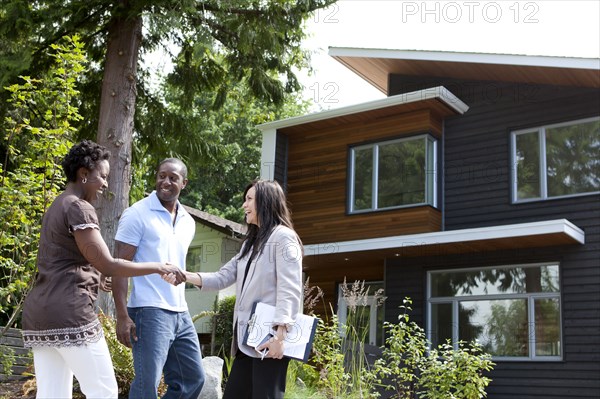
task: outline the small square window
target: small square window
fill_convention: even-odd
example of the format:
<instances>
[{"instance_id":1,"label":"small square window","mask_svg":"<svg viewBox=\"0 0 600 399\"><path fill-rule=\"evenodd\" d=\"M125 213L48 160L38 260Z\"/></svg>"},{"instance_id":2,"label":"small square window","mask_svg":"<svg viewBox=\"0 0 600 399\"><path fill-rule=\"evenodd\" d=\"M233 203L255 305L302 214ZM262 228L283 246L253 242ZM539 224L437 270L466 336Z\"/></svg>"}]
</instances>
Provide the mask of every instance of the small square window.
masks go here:
<instances>
[{"instance_id":1,"label":"small square window","mask_svg":"<svg viewBox=\"0 0 600 399\"><path fill-rule=\"evenodd\" d=\"M421 135L412 137L353 147L350 151L350 180L349 207L351 213L397 208L414 205L427 204L435 206L436 191L435 180L436 141L430 135Z\"/></svg>"},{"instance_id":2,"label":"small square window","mask_svg":"<svg viewBox=\"0 0 600 399\"><path fill-rule=\"evenodd\" d=\"M591 118L583 120L545 126L513 132L512 137L513 177L513 201L518 202L587 194L600 192L600 159L598 155L600 148L600 118Z\"/></svg>"}]
</instances>

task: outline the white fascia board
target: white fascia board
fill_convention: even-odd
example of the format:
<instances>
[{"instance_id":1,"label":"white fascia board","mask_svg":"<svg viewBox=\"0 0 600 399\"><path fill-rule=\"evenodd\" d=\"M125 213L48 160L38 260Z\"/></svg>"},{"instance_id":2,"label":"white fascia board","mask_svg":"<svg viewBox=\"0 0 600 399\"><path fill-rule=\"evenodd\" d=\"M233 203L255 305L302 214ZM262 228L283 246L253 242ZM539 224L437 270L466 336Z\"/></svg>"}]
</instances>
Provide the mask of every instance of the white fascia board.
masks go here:
<instances>
[{"instance_id":1,"label":"white fascia board","mask_svg":"<svg viewBox=\"0 0 600 399\"><path fill-rule=\"evenodd\" d=\"M585 244L585 234L581 229L566 219L560 219L546 221L468 229L387 237L359 240L305 245L305 256L323 255L385 249L467 242L495 239L510 238L548 234L564 233L581 244Z\"/></svg>"},{"instance_id":2,"label":"white fascia board","mask_svg":"<svg viewBox=\"0 0 600 399\"><path fill-rule=\"evenodd\" d=\"M343 47L329 47L329 56L334 57L378 58L426 61L456 62L524 66L567 68L600 70L600 58L584 58L522 55L479 53L449 52L435 51L402 50L384 49L353 48Z\"/></svg>"},{"instance_id":3,"label":"white fascia board","mask_svg":"<svg viewBox=\"0 0 600 399\"><path fill-rule=\"evenodd\" d=\"M274 178L275 157L276 153L276 129L267 129L262 132L261 164L261 168L260 173L261 179L266 180L273 180Z\"/></svg>"},{"instance_id":4,"label":"white fascia board","mask_svg":"<svg viewBox=\"0 0 600 399\"><path fill-rule=\"evenodd\" d=\"M467 111L469 107L462 101L447 89L441 86L421 90L397 95L358 104L320 112L280 120L257 125L257 128L264 132L266 131L299 125L312 122L379 109L397 105L406 104L436 98L443 102L458 113L462 114Z\"/></svg>"}]
</instances>

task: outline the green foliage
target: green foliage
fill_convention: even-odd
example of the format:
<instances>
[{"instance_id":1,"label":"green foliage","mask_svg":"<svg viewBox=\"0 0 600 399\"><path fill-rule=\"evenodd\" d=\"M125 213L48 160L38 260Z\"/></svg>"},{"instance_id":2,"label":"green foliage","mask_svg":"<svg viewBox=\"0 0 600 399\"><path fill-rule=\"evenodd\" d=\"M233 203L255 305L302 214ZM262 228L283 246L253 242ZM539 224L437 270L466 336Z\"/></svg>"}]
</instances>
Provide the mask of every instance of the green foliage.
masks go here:
<instances>
[{"instance_id":1,"label":"green foliage","mask_svg":"<svg viewBox=\"0 0 600 399\"><path fill-rule=\"evenodd\" d=\"M310 397L315 398L369 398L380 397L381 389L393 391L392 397L399 399L478 399L486 396L485 389L491 380L482 374L492 369L491 355L483 352L482 347L475 342L468 345L460 341L455 348L449 343L431 349L423 329L409 318L411 299L405 298L397 323L385 322L386 344L382 348L382 356L371 366L364 359L364 345L360 345L362 336L353 320L361 314L352 314L370 294L359 281L348 286L342 293L349 306L348 324L340 327L338 318L334 314L328 324L320 318L315 338L312 356L309 363L291 362L288 372L288 388L286 398ZM344 347L351 349L344 355ZM310 303L315 304L315 298L311 298Z\"/></svg>"},{"instance_id":2,"label":"green foliage","mask_svg":"<svg viewBox=\"0 0 600 399\"><path fill-rule=\"evenodd\" d=\"M316 368L306 363L291 359L288 367L287 378L286 392L293 391L295 387L298 390L303 390L308 387L312 387L316 390L319 379L319 374Z\"/></svg>"},{"instance_id":3,"label":"green foliage","mask_svg":"<svg viewBox=\"0 0 600 399\"><path fill-rule=\"evenodd\" d=\"M492 370L494 363L491 362L491 355L484 353L480 345L474 342L468 346L459 341L457 350L449 343L431 349L423 328L410 319L409 315L411 300L406 297L398 323L385 323L384 327L387 332L386 344L383 350L382 358L375 362L373 373L379 376L379 382L385 381L382 385L388 390L393 390L397 399L411 399L416 396L429 399L473 399L486 397L485 389L491 380L481 373Z\"/></svg>"},{"instance_id":4,"label":"green foliage","mask_svg":"<svg viewBox=\"0 0 600 399\"><path fill-rule=\"evenodd\" d=\"M213 335L215 339L214 342L217 354L221 354L223 358L230 356L230 350L233 337L233 315L236 297L233 295L231 296L225 297L219 300L215 309L216 313L212 319L212 328L215 332Z\"/></svg>"},{"instance_id":5,"label":"green foliage","mask_svg":"<svg viewBox=\"0 0 600 399\"><path fill-rule=\"evenodd\" d=\"M9 347L4 345L0 345L0 360L1 370L0 370L2 374L8 375L12 374L12 368L15 362L15 353L13 349Z\"/></svg>"},{"instance_id":6,"label":"green foliage","mask_svg":"<svg viewBox=\"0 0 600 399\"><path fill-rule=\"evenodd\" d=\"M342 395L351 398L373 397L375 377L371 371L364 352L367 331L364 310L368 301L374 295L377 299L377 306L382 305L384 298L379 290L373 294L369 294L369 289L363 282L358 281L348 286L344 280L342 294L348 305L348 312L345 325L341 325L337 316L330 307L331 320L326 321L319 317L313 348L313 354L309 363L291 362L288 374L288 381L294 392L301 391L308 397L316 397L336 398ZM317 286L311 286L308 279L303 286L304 310L307 314L312 314L323 297L323 291ZM318 389L318 393L311 392Z\"/></svg>"},{"instance_id":7,"label":"green foliage","mask_svg":"<svg viewBox=\"0 0 600 399\"><path fill-rule=\"evenodd\" d=\"M310 363L318 370L319 376L317 387L325 394L327 398L339 398L346 394L350 388L351 376L345 369L344 364L344 354L342 350L342 338L339 332L339 324L338 319L332 310L332 321L328 323L319 317L313 345L313 356Z\"/></svg>"},{"instance_id":8,"label":"green foliage","mask_svg":"<svg viewBox=\"0 0 600 399\"><path fill-rule=\"evenodd\" d=\"M24 14L27 14L27 2L9 2L3 1L3 10L0 10L0 88L10 84L11 79L19 75L29 67L31 61L32 49L29 42L31 32L28 26L22 24ZM4 97L0 95L0 100Z\"/></svg>"},{"instance_id":9,"label":"green foliage","mask_svg":"<svg viewBox=\"0 0 600 399\"><path fill-rule=\"evenodd\" d=\"M140 15L144 15L143 37L136 76L136 93L132 144L132 173L130 201L138 200L154 188L153 170L159 160L175 155L187 162L190 173L190 182L181 199L183 203L231 220L242 222L241 192L247 183L260 175L260 134L254 125L304 113L308 107L295 96L300 87L294 71L308 66L309 54L301 48L306 20L317 10L333 4L335 0L282 1L258 2L243 0L198 2L194 0L142 2L127 2L118 8L104 0L91 0L76 3L53 0L36 1L6 0L0 7L0 69L3 82L14 82L19 74L45 70L50 66L46 50L66 32L79 33L91 64L80 84L80 113L86 116L75 139L97 137L103 72L102 68L113 63L105 58L109 27L116 23L125 23ZM114 101L121 104L123 93L116 90ZM0 116L5 111L0 97ZM113 174L121 173L112 164Z\"/></svg>"},{"instance_id":10,"label":"green foliage","mask_svg":"<svg viewBox=\"0 0 600 399\"><path fill-rule=\"evenodd\" d=\"M441 345L436 349L431 349L423 364L419 384L422 389L419 393L421 398L428 399L445 399L449 398L466 399L479 399L487 396L485 390L491 380L482 375L482 371L490 371L493 366L489 354L484 353L479 344L473 343L469 346L461 340L458 344L458 350L454 348L449 342Z\"/></svg>"},{"instance_id":11,"label":"green foliage","mask_svg":"<svg viewBox=\"0 0 600 399\"><path fill-rule=\"evenodd\" d=\"M286 398L325 398L324 395L319 394L317 387L319 382L320 375L314 362L306 363L292 359L289 364L287 375ZM324 294L321 288L317 286L311 286L309 277L303 284L303 310L305 314L315 315L315 308L322 301ZM322 331L319 327L315 338L317 342L313 348L313 352L322 345L319 336Z\"/></svg>"},{"instance_id":12,"label":"green foliage","mask_svg":"<svg viewBox=\"0 0 600 399\"><path fill-rule=\"evenodd\" d=\"M63 186L60 162L72 144L71 139L76 129L75 125L82 119L77 110L77 81L85 69L85 59L79 38L67 38L63 42L52 46L54 63L48 73L38 78L23 76L22 82L8 87L10 111L2 125L4 158L0 164L0 219L2 224L0 228L0 311L2 324L10 325L19 312L21 304L33 281L36 270L37 251L42 215Z\"/></svg>"},{"instance_id":13,"label":"green foliage","mask_svg":"<svg viewBox=\"0 0 600 399\"><path fill-rule=\"evenodd\" d=\"M161 148L162 154L170 154L184 158L189 165L189 182L181 197L182 203L240 223L244 220L241 208L243 190L247 184L261 175L261 133L256 125L276 119L303 114L307 109L307 104L288 94L282 107L254 99L248 89L242 83L231 89L223 106L217 110L209 108L210 97L215 93L210 91L198 92L194 94L194 103L204 108L201 112L194 108L186 108L179 104L180 99L174 87L165 84L164 91L168 105L168 111L173 118L178 118L185 122L183 129L190 131L189 139L177 140L178 134L164 138L165 129L161 127L161 121L156 119L149 113L143 120L143 132L140 137L145 142L161 141L151 145L145 155L152 156L152 149ZM198 140L203 148L197 150L203 153L204 157L191 159L186 156L187 148L179 147L194 145ZM145 180L148 187L153 187L154 175L148 172ZM136 151L134 155L134 163L144 159L142 152ZM151 171L151 167L143 170ZM170 131L182 129L167 129Z\"/></svg>"},{"instance_id":14,"label":"green foliage","mask_svg":"<svg viewBox=\"0 0 600 399\"><path fill-rule=\"evenodd\" d=\"M290 100L288 96L301 88L293 71L308 66L309 54L301 48L306 20L317 10L333 4L336 0L284 0L260 2L246 0L130 1L117 6L105 0L88 0L82 2L5 0L0 7L0 75L3 82L15 82L18 75L48 69L47 49L67 32L80 34L92 66L81 83L80 113L86 116L78 138L94 138L97 134L102 82L102 68L110 62L105 59L109 27L116 23L126 23L141 14L145 17L136 79L135 132L133 151L134 168L143 166L138 162L150 156L152 166L168 155L179 156L195 164L237 159L246 148L242 143L239 148L220 148L221 142L211 137L214 128L221 125L203 119L211 112L229 104L252 102L254 97L259 102L264 121L272 120L273 110ZM230 119L245 118L244 112L228 112ZM240 189L239 184L229 184L236 193ZM161 87L162 80L167 74L169 83ZM204 195L202 204L208 206L209 199ZM237 135L242 136L246 130L245 126ZM4 112L0 98L0 116ZM254 168L258 162L256 158L250 167ZM241 168L249 168L245 161ZM160 67L155 61L160 57Z\"/></svg>"},{"instance_id":15,"label":"green foliage","mask_svg":"<svg viewBox=\"0 0 600 399\"><path fill-rule=\"evenodd\" d=\"M398 316L398 323L394 323L384 322L384 328L387 332L386 344L383 350L382 358L377 360L375 366L376 372L388 381L386 388L394 390L398 398L405 399L411 399L416 391L415 384L417 383L419 367L427 350L427 343L425 333L422 328L409 318L408 311L412 309L408 306L412 303L409 299L405 299L404 305L400 307L404 312Z\"/></svg>"},{"instance_id":16,"label":"green foliage","mask_svg":"<svg viewBox=\"0 0 600 399\"><path fill-rule=\"evenodd\" d=\"M224 362L226 373L225 377L229 376L230 375L233 364L234 358L230 355L224 355L223 358L224 358ZM224 385L226 381L226 380L224 377L223 384Z\"/></svg>"},{"instance_id":17,"label":"green foliage","mask_svg":"<svg viewBox=\"0 0 600 399\"><path fill-rule=\"evenodd\" d=\"M317 386L319 375L316 369L305 363L298 361L292 359L289 364L286 383L286 391L284 397L286 399L326 399L328 398Z\"/></svg>"},{"instance_id":18,"label":"green foliage","mask_svg":"<svg viewBox=\"0 0 600 399\"><path fill-rule=\"evenodd\" d=\"M365 281L356 281L351 284L347 284L345 278L341 287L342 295L347 305L347 312L345 324L341 326L342 339L345 359L345 368L351 377L351 391L356 394L361 398L371 396L372 384L374 381L374 376L371 372L365 352L365 345L369 339L370 311L370 302L371 298L375 298L375 306L380 307L386 299L383 295L383 289L380 289L373 293L370 293L370 287L365 285Z\"/></svg>"}]
</instances>

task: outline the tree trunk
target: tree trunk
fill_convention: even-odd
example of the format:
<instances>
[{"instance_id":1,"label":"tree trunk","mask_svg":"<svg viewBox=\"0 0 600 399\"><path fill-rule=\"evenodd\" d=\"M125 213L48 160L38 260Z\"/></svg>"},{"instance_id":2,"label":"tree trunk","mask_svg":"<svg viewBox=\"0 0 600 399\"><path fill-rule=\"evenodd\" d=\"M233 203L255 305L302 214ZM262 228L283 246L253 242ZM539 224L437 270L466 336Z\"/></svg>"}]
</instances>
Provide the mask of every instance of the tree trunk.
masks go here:
<instances>
[{"instance_id":1,"label":"tree trunk","mask_svg":"<svg viewBox=\"0 0 600 399\"><path fill-rule=\"evenodd\" d=\"M119 218L128 205L131 179L131 165L133 130L136 95L137 64L142 35L142 20L141 16L127 18L123 16L113 17L109 30L105 68L102 87L97 142L105 147L111 152L109 184L108 193L99 201L98 210L99 219L102 235L110 250L114 252L114 239ZM114 315L114 305L111 295L100 293L98 304L103 311L110 315Z\"/></svg>"}]
</instances>

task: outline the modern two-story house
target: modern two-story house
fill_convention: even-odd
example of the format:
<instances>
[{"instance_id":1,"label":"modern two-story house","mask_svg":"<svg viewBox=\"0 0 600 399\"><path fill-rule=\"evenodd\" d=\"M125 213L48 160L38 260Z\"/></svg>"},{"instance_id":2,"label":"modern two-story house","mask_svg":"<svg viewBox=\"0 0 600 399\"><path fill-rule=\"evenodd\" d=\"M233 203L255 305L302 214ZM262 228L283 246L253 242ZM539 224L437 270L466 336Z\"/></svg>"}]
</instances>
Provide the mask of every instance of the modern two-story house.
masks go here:
<instances>
[{"instance_id":1,"label":"modern two-story house","mask_svg":"<svg viewBox=\"0 0 600 399\"><path fill-rule=\"evenodd\" d=\"M383 288L387 298L382 311L371 305L369 343L382 345L382 320L395 322L404 297L412 298L412 318L425 328L432 343L478 340L496 363L487 392L490 399L569 398L600 397L600 59L335 48L329 54L385 93L388 98L260 125L263 134L262 178L279 180L286 188L296 228L305 245L304 272L312 284L320 287L343 321L345 305L339 290L344 281L364 280L372 289Z\"/></svg>"}]
</instances>

